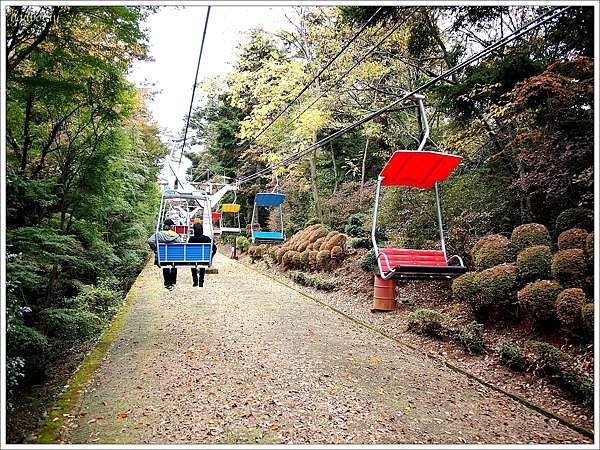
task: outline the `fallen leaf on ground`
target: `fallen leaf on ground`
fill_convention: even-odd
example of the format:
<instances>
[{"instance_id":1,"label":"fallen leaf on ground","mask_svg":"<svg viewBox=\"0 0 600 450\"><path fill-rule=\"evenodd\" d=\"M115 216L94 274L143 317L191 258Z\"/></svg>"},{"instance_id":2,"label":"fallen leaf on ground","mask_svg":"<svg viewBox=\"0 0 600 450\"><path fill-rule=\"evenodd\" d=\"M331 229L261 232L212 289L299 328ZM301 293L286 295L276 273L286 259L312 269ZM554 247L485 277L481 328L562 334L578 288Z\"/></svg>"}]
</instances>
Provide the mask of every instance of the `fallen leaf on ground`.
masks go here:
<instances>
[{"instance_id":1,"label":"fallen leaf on ground","mask_svg":"<svg viewBox=\"0 0 600 450\"><path fill-rule=\"evenodd\" d=\"M275 423L273 423L270 428L273 430L276 430L280 428L280 425L279 425Z\"/></svg>"},{"instance_id":2,"label":"fallen leaf on ground","mask_svg":"<svg viewBox=\"0 0 600 450\"><path fill-rule=\"evenodd\" d=\"M124 419L122 418L127 418L129 413L128 411L124 411L122 412L118 412L116 415L117 419L118 418Z\"/></svg>"}]
</instances>

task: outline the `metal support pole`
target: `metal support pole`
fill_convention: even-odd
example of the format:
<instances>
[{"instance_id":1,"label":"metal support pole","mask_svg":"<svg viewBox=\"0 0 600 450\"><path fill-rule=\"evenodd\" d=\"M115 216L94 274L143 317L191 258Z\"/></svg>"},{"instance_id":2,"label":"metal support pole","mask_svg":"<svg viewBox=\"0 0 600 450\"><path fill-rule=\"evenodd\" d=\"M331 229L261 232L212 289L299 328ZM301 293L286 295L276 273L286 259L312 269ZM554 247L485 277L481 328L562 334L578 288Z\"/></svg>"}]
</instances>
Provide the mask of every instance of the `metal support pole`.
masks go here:
<instances>
[{"instance_id":1,"label":"metal support pole","mask_svg":"<svg viewBox=\"0 0 600 450\"><path fill-rule=\"evenodd\" d=\"M447 260L445 241L443 227L443 223L441 209L439 192L438 183L435 183L435 188L436 204L439 227L441 246L444 254L444 258Z\"/></svg>"}]
</instances>

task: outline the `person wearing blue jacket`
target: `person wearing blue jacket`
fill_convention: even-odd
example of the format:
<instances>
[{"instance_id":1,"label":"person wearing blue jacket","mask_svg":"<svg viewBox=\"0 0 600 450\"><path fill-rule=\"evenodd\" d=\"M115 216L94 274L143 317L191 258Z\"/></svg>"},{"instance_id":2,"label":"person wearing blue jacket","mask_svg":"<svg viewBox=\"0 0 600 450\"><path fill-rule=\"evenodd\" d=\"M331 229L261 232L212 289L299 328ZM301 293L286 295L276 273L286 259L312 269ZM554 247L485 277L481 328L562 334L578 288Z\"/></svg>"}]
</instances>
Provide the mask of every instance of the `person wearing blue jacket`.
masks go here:
<instances>
[{"instance_id":1,"label":"person wearing blue jacket","mask_svg":"<svg viewBox=\"0 0 600 450\"><path fill-rule=\"evenodd\" d=\"M147 241L148 244L155 253L155 264L158 264L156 243L168 243L177 242L180 236L174 231L175 227L174 221L170 219L166 219L163 225L163 230L153 234ZM173 290L175 287L177 275L177 267L164 267L163 270L164 286L169 290Z\"/></svg>"}]
</instances>

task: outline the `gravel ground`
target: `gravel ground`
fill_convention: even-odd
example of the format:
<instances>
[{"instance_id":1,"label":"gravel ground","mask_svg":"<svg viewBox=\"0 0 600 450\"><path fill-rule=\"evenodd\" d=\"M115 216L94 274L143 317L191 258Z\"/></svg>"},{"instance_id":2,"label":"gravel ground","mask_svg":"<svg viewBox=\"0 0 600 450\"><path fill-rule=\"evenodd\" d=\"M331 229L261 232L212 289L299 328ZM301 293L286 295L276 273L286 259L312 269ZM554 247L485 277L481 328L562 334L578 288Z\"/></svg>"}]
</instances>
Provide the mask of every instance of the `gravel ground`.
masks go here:
<instances>
[{"instance_id":1,"label":"gravel ground","mask_svg":"<svg viewBox=\"0 0 600 450\"><path fill-rule=\"evenodd\" d=\"M178 288L171 293L163 288L160 270L150 265L140 275L137 292L123 328L97 373L88 385L65 428L63 439L68 443L206 443L238 444L271 443L318 444L485 443L489 444L528 443L590 443L585 437L451 370L436 361L365 328L242 265L221 255L217 256L218 275L208 275L203 289L192 288L190 271L180 270Z\"/></svg>"}]
</instances>

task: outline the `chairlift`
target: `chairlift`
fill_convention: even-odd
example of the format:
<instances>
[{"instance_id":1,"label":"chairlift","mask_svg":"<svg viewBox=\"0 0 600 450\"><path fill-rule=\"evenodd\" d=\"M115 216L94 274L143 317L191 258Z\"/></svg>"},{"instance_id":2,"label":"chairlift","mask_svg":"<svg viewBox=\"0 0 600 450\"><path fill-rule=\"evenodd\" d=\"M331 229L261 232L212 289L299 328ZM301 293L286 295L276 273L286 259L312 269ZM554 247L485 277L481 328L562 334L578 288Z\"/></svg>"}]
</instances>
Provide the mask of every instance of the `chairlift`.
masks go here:
<instances>
[{"instance_id":1,"label":"chairlift","mask_svg":"<svg viewBox=\"0 0 600 450\"><path fill-rule=\"evenodd\" d=\"M378 178L375 199L371 237L380 275L384 279L420 280L427 279L450 279L463 273L467 270L461 257L457 255L447 257L443 226L438 183L445 180L461 161L462 157L445 153L422 150L429 135L429 128L423 103L424 95L415 94L424 127L423 137L417 150L408 150L396 151L385 165ZM376 238L378 211L382 186L405 186L426 189L434 188L438 223L440 236L440 250L420 250L410 249L380 248L377 243Z\"/></svg>"},{"instance_id":2,"label":"chairlift","mask_svg":"<svg viewBox=\"0 0 600 450\"><path fill-rule=\"evenodd\" d=\"M256 193L255 198L250 228L251 230L251 241L255 244L263 244L261 243L273 244L280 243L285 241L284 224L283 203L285 200L285 194L277 193L278 186L278 178L276 175L276 184L272 192L264 192ZM257 207L279 208L280 218L280 231L265 231L255 230L255 225L258 225L258 218Z\"/></svg>"},{"instance_id":3,"label":"chairlift","mask_svg":"<svg viewBox=\"0 0 600 450\"><path fill-rule=\"evenodd\" d=\"M226 203L222 204L221 210L221 214L219 218L219 228L222 235L239 235L241 232L240 219L239 215L240 211L240 206L237 202L237 195L234 190L234 198L233 203ZM229 218L226 221L225 218Z\"/></svg>"},{"instance_id":4,"label":"chairlift","mask_svg":"<svg viewBox=\"0 0 600 450\"><path fill-rule=\"evenodd\" d=\"M211 208L210 199L206 192L201 190L195 190L191 192L181 192L170 189L164 191L161 198L156 230L158 234L165 220L175 214L183 218L184 224L175 225L175 230L180 236L179 241L171 243L161 243L156 240L157 262L159 267L184 267L209 268L212 263L212 248L213 230L211 216ZM211 243L188 243L192 230L192 224L198 221L195 216L198 211L202 211L204 235L211 237Z\"/></svg>"}]
</instances>

